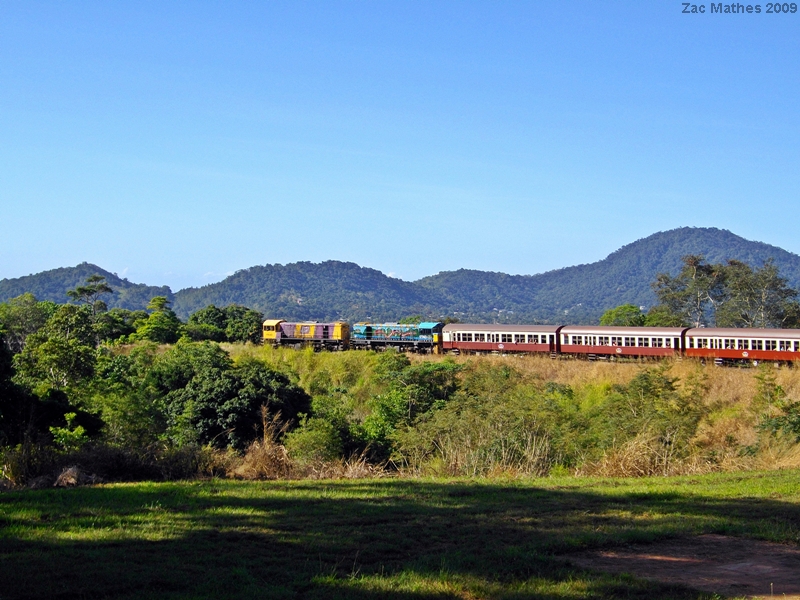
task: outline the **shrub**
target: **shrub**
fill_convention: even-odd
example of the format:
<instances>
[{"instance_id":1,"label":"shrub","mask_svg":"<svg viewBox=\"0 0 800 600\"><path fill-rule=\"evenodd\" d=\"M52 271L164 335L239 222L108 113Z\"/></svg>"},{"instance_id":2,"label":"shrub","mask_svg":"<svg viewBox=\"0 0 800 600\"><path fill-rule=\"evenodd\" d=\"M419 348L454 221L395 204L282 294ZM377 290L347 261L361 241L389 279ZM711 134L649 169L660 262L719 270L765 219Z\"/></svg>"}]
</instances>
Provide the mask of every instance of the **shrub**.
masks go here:
<instances>
[{"instance_id":1,"label":"shrub","mask_svg":"<svg viewBox=\"0 0 800 600\"><path fill-rule=\"evenodd\" d=\"M337 428L331 422L318 418L307 418L302 421L301 426L294 431L286 435L285 444L290 457L301 464L310 464L331 461L341 458L343 449L342 439Z\"/></svg>"}]
</instances>

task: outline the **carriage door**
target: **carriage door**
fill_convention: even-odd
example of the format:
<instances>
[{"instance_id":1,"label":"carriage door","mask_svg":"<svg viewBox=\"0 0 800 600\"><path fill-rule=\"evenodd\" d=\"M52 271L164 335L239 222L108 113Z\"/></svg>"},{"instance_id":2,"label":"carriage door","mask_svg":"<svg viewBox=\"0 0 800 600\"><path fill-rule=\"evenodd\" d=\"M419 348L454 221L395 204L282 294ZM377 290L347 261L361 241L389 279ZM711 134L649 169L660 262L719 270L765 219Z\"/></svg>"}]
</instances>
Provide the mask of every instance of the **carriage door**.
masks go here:
<instances>
[{"instance_id":1,"label":"carriage door","mask_svg":"<svg viewBox=\"0 0 800 600\"><path fill-rule=\"evenodd\" d=\"M324 325L322 328L322 339L330 339L329 329L329 325Z\"/></svg>"}]
</instances>

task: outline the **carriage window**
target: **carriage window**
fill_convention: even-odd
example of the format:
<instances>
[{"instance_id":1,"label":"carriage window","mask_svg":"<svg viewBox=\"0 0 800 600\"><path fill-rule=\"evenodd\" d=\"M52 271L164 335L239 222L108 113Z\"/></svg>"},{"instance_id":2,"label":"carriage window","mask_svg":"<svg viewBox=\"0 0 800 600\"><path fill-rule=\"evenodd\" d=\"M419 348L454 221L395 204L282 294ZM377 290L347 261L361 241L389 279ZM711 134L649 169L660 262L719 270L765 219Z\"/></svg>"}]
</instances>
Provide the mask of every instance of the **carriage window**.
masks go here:
<instances>
[{"instance_id":1,"label":"carriage window","mask_svg":"<svg viewBox=\"0 0 800 600\"><path fill-rule=\"evenodd\" d=\"M625 337L624 340L624 345L627 346L635 346L635 338L629 337Z\"/></svg>"},{"instance_id":2,"label":"carriage window","mask_svg":"<svg viewBox=\"0 0 800 600\"><path fill-rule=\"evenodd\" d=\"M598 340L598 344L602 346L608 346L609 344L609 337L607 336L599 336Z\"/></svg>"},{"instance_id":3,"label":"carriage window","mask_svg":"<svg viewBox=\"0 0 800 600\"><path fill-rule=\"evenodd\" d=\"M582 336L572 336L572 344L575 345L581 345L582 343Z\"/></svg>"},{"instance_id":4,"label":"carriage window","mask_svg":"<svg viewBox=\"0 0 800 600\"><path fill-rule=\"evenodd\" d=\"M465 336L465 341L467 341L469 342L473 341L473 337L472 333L466 333Z\"/></svg>"},{"instance_id":5,"label":"carriage window","mask_svg":"<svg viewBox=\"0 0 800 600\"><path fill-rule=\"evenodd\" d=\"M641 347L649 347L650 343L649 345L650 339L648 338L638 338L638 346Z\"/></svg>"},{"instance_id":6,"label":"carriage window","mask_svg":"<svg viewBox=\"0 0 800 600\"><path fill-rule=\"evenodd\" d=\"M484 342L486 338L486 334L481 333L477 333L476 335L475 333L475 341Z\"/></svg>"},{"instance_id":7,"label":"carriage window","mask_svg":"<svg viewBox=\"0 0 800 600\"><path fill-rule=\"evenodd\" d=\"M663 338L652 338L652 347L660 348L663 347Z\"/></svg>"},{"instance_id":8,"label":"carriage window","mask_svg":"<svg viewBox=\"0 0 800 600\"><path fill-rule=\"evenodd\" d=\"M777 341L775 340L765 340L765 350L776 350L777 346Z\"/></svg>"},{"instance_id":9,"label":"carriage window","mask_svg":"<svg viewBox=\"0 0 800 600\"><path fill-rule=\"evenodd\" d=\"M669 348L671 347L671 339L669 338L665 338L664 341L664 347Z\"/></svg>"},{"instance_id":10,"label":"carriage window","mask_svg":"<svg viewBox=\"0 0 800 600\"><path fill-rule=\"evenodd\" d=\"M611 341L611 345L615 346L619 346L623 345L623 341L622 337L620 337L612 336Z\"/></svg>"},{"instance_id":11,"label":"carriage window","mask_svg":"<svg viewBox=\"0 0 800 600\"><path fill-rule=\"evenodd\" d=\"M525 335L523 334L514 334L514 342L517 343L525 343Z\"/></svg>"},{"instance_id":12,"label":"carriage window","mask_svg":"<svg viewBox=\"0 0 800 600\"><path fill-rule=\"evenodd\" d=\"M761 340L751 340L751 349L754 350L763 350L763 341Z\"/></svg>"},{"instance_id":13,"label":"carriage window","mask_svg":"<svg viewBox=\"0 0 800 600\"><path fill-rule=\"evenodd\" d=\"M731 339L725 339L724 342L724 348L727 349L735 349L735 340Z\"/></svg>"},{"instance_id":14,"label":"carriage window","mask_svg":"<svg viewBox=\"0 0 800 600\"><path fill-rule=\"evenodd\" d=\"M792 350L796 352L800 351L800 342L798 341L794 341L794 350Z\"/></svg>"},{"instance_id":15,"label":"carriage window","mask_svg":"<svg viewBox=\"0 0 800 600\"><path fill-rule=\"evenodd\" d=\"M779 350L782 351L791 351L791 341L787 341L781 340L779 343Z\"/></svg>"},{"instance_id":16,"label":"carriage window","mask_svg":"<svg viewBox=\"0 0 800 600\"><path fill-rule=\"evenodd\" d=\"M695 346L694 342L694 338L687 338L688 349L689 348L694 348Z\"/></svg>"},{"instance_id":17,"label":"carriage window","mask_svg":"<svg viewBox=\"0 0 800 600\"><path fill-rule=\"evenodd\" d=\"M530 343L539 344L538 335L529 334L527 338L527 342Z\"/></svg>"},{"instance_id":18,"label":"carriage window","mask_svg":"<svg viewBox=\"0 0 800 600\"><path fill-rule=\"evenodd\" d=\"M504 343L511 343L512 339L512 335L510 334L501 334L501 341Z\"/></svg>"},{"instance_id":19,"label":"carriage window","mask_svg":"<svg viewBox=\"0 0 800 600\"><path fill-rule=\"evenodd\" d=\"M737 342L737 349L740 350L748 350L749 348L748 340L738 339Z\"/></svg>"}]
</instances>

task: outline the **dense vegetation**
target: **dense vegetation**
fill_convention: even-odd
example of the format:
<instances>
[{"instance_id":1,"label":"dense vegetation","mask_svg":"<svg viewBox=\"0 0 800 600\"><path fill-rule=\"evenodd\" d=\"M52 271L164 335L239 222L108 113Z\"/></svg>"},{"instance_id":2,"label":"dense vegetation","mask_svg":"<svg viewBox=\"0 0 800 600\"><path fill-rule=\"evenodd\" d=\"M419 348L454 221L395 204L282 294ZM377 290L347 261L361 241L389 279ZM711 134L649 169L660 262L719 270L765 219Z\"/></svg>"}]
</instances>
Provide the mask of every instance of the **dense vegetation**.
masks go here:
<instances>
[{"instance_id":1,"label":"dense vegetation","mask_svg":"<svg viewBox=\"0 0 800 600\"><path fill-rule=\"evenodd\" d=\"M168 289L136 285L85 263L73 269L60 269L17 279L0 281L0 302L31 291L38 299L63 302L65 292L95 273L103 274L116 292L107 299L108 306L143 310L152 296L164 296L173 303L174 312L182 319L209 305L244 304L272 317L299 320L394 320L403 315L419 314L434 319L453 317L464 321L486 322L584 324L595 323L604 311L625 303L648 309L658 302L651 284L659 273L677 274L682 267L681 258L687 254L702 255L711 265L735 260L759 269L771 259L792 288L800 287L800 257L770 245L748 241L727 231L709 228L683 228L656 234L625 246L601 261L530 276L463 270L441 273L409 283L354 264L335 261L258 266L240 271L218 283L179 291L173 297Z\"/></svg>"},{"instance_id":2,"label":"dense vegetation","mask_svg":"<svg viewBox=\"0 0 800 600\"><path fill-rule=\"evenodd\" d=\"M411 357L391 351L324 353L258 346L262 314L240 306L206 306L182 323L165 297L154 297L143 312L107 307L103 299L112 293L102 276L93 276L68 294L77 304L57 304L26 294L0 305L0 436L3 476L15 484L34 482L74 463L100 479L165 478L213 473L244 477L297 477L388 471L454 475L584 473L648 475L735 469L797 460L800 431L800 384L793 370L778 370L770 364L758 370L718 371L691 363L589 365L540 357Z\"/></svg>"},{"instance_id":3,"label":"dense vegetation","mask_svg":"<svg viewBox=\"0 0 800 600\"><path fill-rule=\"evenodd\" d=\"M800 306L798 291L788 286L787 279L780 275L777 266L770 260L758 269L736 260L713 264L708 262L702 256L688 255L682 258L683 265L676 276L660 272L653 286L659 302L645 314L637 305L625 304L606 311L600 318L600 325L635 327L643 326L668 327L786 328L800 327Z\"/></svg>"}]
</instances>

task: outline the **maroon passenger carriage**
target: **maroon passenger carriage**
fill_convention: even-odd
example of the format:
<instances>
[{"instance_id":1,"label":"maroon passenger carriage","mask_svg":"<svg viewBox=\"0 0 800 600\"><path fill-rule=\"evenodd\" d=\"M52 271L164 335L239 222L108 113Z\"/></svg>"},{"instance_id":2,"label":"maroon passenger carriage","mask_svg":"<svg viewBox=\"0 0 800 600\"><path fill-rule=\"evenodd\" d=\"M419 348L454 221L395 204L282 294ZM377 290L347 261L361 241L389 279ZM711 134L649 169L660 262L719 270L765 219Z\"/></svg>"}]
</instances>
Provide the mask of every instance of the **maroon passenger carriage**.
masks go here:
<instances>
[{"instance_id":1,"label":"maroon passenger carriage","mask_svg":"<svg viewBox=\"0 0 800 600\"><path fill-rule=\"evenodd\" d=\"M582 326L565 326L560 328L559 337L559 354L579 355L591 358L607 359L611 357L645 357L662 358L680 355L683 344L683 336L688 328L642 327Z\"/></svg>"},{"instance_id":2,"label":"maroon passenger carriage","mask_svg":"<svg viewBox=\"0 0 800 600\"><path fill-rule=\"evenodd\" d=\"M706 359L712 359L719 363L725 362L792 361L800 360L800 329L756 329L734 328L694 328L686 331L684 350L685 356Z\"/></svg>"},{"instance_id":3,"label":"maroon passenger carriage","mask_svg":"<svg viewBox=\"0 0 800 600\"><path fill-rule=\"evenodd\" d=\"M442 345L444 352L457 353L521 352L553 353L557 351L558 326L532 325L509 325L463 324L447 324L443 329L442 334L443 338Z\"/></svg>"}]
</instances>

